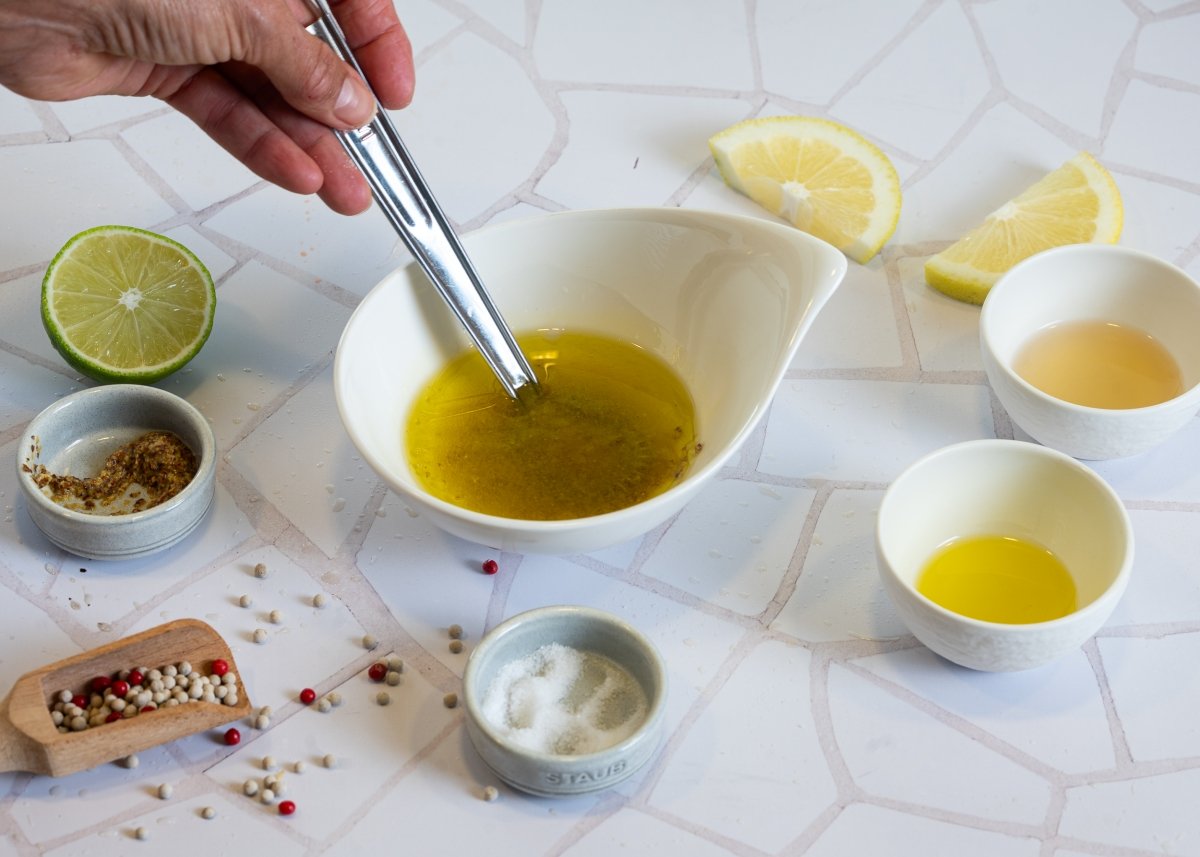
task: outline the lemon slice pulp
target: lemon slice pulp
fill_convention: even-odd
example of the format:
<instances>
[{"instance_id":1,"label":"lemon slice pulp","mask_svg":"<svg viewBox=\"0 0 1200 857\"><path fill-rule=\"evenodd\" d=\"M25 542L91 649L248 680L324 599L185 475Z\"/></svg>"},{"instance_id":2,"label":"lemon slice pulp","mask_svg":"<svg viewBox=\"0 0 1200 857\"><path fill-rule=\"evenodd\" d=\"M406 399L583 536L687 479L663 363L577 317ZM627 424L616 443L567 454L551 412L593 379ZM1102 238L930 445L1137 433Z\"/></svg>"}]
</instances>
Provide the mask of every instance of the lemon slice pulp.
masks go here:
<instances>
[{"instance_id":1,"label":"lemon slice pulp","mask_svg":"<svg viewBox=\"0 0 1200 857\"><path fill-rule=\"evenodd\" d=\"M97 381L151 383L178 370L198 353L211 331L216 303L215 289L209 272L189 249L163 236L129 226L100 226L80 233L69 240L50 263L42 283L42 321L54 346L71 367Z\"/></svg>"},{"instance_id":2,"label":"lemon slice pulp","mask_svg":"<svg viewBox=\"0 0 1200 857\"><path fill-rule=\"evenodd\" d=\"M1123 220L1123 206L1119 191L1109 172L1090 154L1082 152L987 216L983 222L951 246L926 261L925 274L928 284L952 297L970 303L981 304L993 284L1012 266L1035 253L1058 246L1076 243L1115 243L1120 236Z\"/></svg>"},{"instance_id":3,"label":"lemon slice pulp","mask_svg":"<svg viewBox=\"0 0 1200 857\"><path fill-rule=\"evenodd\" d=\"M879 148L851 129L830 120L799 116L780 116L745 120L709 138L709 145L721 175L727 184L794 226L832 244L860 264L876 255L895 230L901 206L899 178L890 160Z\"/></svg>"}]
</instances>

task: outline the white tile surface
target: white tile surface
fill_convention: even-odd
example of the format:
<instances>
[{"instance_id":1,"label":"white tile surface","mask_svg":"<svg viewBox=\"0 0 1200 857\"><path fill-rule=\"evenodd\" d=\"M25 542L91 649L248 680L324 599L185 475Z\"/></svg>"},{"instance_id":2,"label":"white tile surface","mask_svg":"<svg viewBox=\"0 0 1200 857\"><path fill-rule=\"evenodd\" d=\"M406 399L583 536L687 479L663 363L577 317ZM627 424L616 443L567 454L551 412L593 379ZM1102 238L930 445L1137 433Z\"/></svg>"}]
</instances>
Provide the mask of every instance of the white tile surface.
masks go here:
<instances>
[{"instance_id":1,"label":"white tile surface","mask_svg":"<svg viewBox=\"0 0 1200 857\"><path fill-rule=\"evenodd\" d=\"M1037 824L1045 816L1051 796L1049 783L1022 767L846 669L836 665L830 668L828 683L829 704L838 748L853 781L867 794L984 819ZM939 763L942 758L954 759L953 766Z\"/></svg>"},{"instance_id":2,"label":"white tile surface","mask_svg":"<svg viewBox=\"0 0 1200 857\"><path fill-rule=\"evenodd\" d=\"M1139 80L1132 80L1117 110L1103 153L1110 160L1152 173L1186 181L1195 181L1194 153L1187 144L1187 134L1180 134L1178 130L1200 126L1200 92L1156 87Z\"/></svg>"},{"instance_id":3,"label":"white tile surface","mask_svg":"<svg viewBox=\"0 0 1200 857\"><path fill-rule=\"evenodd\" d=\"M794 590L770 628L810 642L865 640L888 640L907 636L907 629L899 619L879 580L874 543L874 528L882 491L834 491L825 502Z\"/></svg>"},{"instance_id":4,"label":"white tile surface","mask_svg":"<svg viewBox=\"0 0 1200 857\"><path fill-rule=\"evenodd\" d=\"M1193 769L1134 778L1121 782L1096 783L1067 789L1059 831L1063 835L1090 843L1097 842L1156 853L1185 854L1200 850L1200 822L1188 797L1200 787L1200 771Z\"/></svg>"},{"instance_id":5,"label":"white tile surface","mask_svg":"<svg viewBox=\"0 0 1200 857\"><path fill-rule=\"evenodd\" d=\"M1196 852L1196 664L1200 419L1158 449L1127 461L1093 463L1131 507L1139 554L1130 589L1096 642L1039 671L1005 677L964 672L928 654L903 628L879 586L874 557L874 514L886 485L920 454L996 431L976 348L978 312L924 286L923 261L1075 152L1089 150L1111 169L1126 204L1123 243L1169 259L1200 278L1200 202L1192 128L1200 126L1195 0L990 0L972 3L850 0L675 0L581 4L563 0L407 0L397 4L418 61L415 102L395 119L452 220L462 229L567 208L645 204L707 209L777 220L721 181L705 145L710 134L746 117L803 113L845 121L889 153L901 178L905 202L896 234L868 266L855 265L796 356L768 418L708 492L655 532L581 557L503 555L441 534L382 487L357 461L333 410L328 371L342 326L360 297L409 256L378 210L351 219L257 181L157 99L107 97L43 105L0 93L0 408L0 532L0 679L175 615L205 617L230 638L253 701L276 708L269 731L245 725L238 750L205 732L150 753L134 771L112 766L60 781L0 774L0 855L257 852L346 855L393 846L412 853L561 857L607 853L724 855L962 854L1064 857ZM188 368L158 385L189 399L212 421L221 453L217 508L193 539L149 562L84 564L46 543L18 499L12 461L28 418L79 384L41 331L38 300L43 267L71 234L106 221L156 229L194 248L218 281L218 316L210 342ZM530 606L583 603L622 615L654 640L669 667L667 742L659 758L616 790L571 801L536 800L505 787L483 765L440 695L457 689L469 653L489 627ZM289 759L337 751L345 766L287 775L299 812L288 820L236 790L266 749ZM408 665L387 709L376 706L362 670L391 649ZM348 703L327 716L295 701L299 688L340 689ZM466 651L449 653L447 625L466 629ZM178 797L163 803L152 792L169 776ZM274 570L265 582L248 573L259 558ZM361 648L366 631L383 641L373 654ZM271 636L263 647L248 641L260 624ZM321 612L308 600L320 589L331 601ZM281 626L262 621L272 607L286 614ZM131 838L138 823L152 830L150 843Z\"/></svg>"},{"instance_id":6,"label":"white tile surface","mask_svg":"<svg viewBox=\"0 0 1200 857\"><path fill-rule=\"evenodd\" d=\"M1182 633L1149 640L1106 638L1098 640L1114 702L1132 757L1138 761L1200 755L1200 724L1190 707L1179 705L1180 698L1186 698L1200 687L1200 678L1193 666L1200 653L1200 633Z\"/></svg>"},{"instance_id":7,"label":"white tile surface","mask_svg":"<svg viewBox=\"0 0 1200 857\"><path fill-rule=\"evenodd\" d=\"M1038 841L1028 837L1009 835L917 816L910 816L888 809L867 805L858 804L846 807L805 853L814 857L836 857L853 854L970 854L979 857L1033 857L1039 853Z\"/></svg>"},{"instance_id":8,"label":"white tile surface","mask_svg":"<svg viewBox=\"0 0 1200 857\"><path fill-rule=\"evenodd\" d=\"M884 57L831 108L832 116L873 137L884 140L903 151L922 157L933 156L946 144L982 101L989 88L988 75L966 16L958 5L941 5L906 35L903 41ZM946 66L955 67L955 75L945 74Z\"/></svg>"},{"instance_id":9,"label":"white tile surface","mask_svg":"<svg viewBox=\"0 0 1200 857\"><path fill-rule=\"evenodd\" d=\"M1100 132L1113 71L1135 33L1137 18L1120 0L1072 0L1049 5L1034 0L1010 0L1004 3L978 5L973 11L1001 79L1008 92L1092 138ZM1070 63L1062 63L1061 41L1068 32L1078 45Z\"/></svg>"},{"instance_id":10,"label":"white tile surface","mask_svg":"<svg viewBox=\"0 0 1200 857\"><path fill-rule=\"evenodd\" d=\"M859 659L854 663L990 734L975 739L1005 754L1013 747L1029 765L1033 760L1073 775L1114 766L1115 762L1111 734L1097 678L1081 650L1036 670L1007 674L989 674L963 669L936 656L923 647Z\"/></svg>"},{"instance_id":11,"label":"white tile surface","mask_svg":"<svg viewBox=\"0 0 1200 857\"><path fill-rule=\"evenodd\" d=\"M802 101L825 105L860 72L870 59L896 38L920 7L918 0L880 4L867 0L796 2L789 0L764 0L755 7L756 31L763 70L763 84L768 90L786 93ZM849 41L837 36L853 30L857 37Z\"/></svg>"},{"instance_id":12,"label":"white tile surface","mask_svg":"<svg viewBox=\"0 0 1200 857\"><path fill-rule=\"evenodd\" d=\"M649 799L651 806L766 852L775 853L804 830L837 796L836 786L824 763L811 712L808 684L811 655L804 649L770 641L755 649L739 664L718 697L712 700L675 749Z\"/></svg>"},{"instance_id":13,"label":"white tile surface","mask_svg":"<svg viewBox=\"0 0 1200 857\"><path fill-rule=\"evenodd\" d=\"M644 84L731 89L744 89L753 86L752 66L747 35L747 17L740 5L709 0L668 0L650 5L630 0L580 6L570 0L549 0L542 5L533 57L542 73L551 79L622 84ZM677 38L680 20L689 20L689 38L685 41Z\"/></svg>"},{"instance_id":14,"label":"white tile surface","mask_svg":"<svg viewBox=\"0 0 1200 857\"><path fill-rule=\"evenodd\" d=\"M561 96L566 120L572 130L572 141L567 142L535 188L537 193L569 208L656 205L671 196L709 156L706 138L743 117L744 109L736 102L725 99L685 97L672 95L601 92L566 92ZM600 188L599 192L589 187L594 181Z\"/></svg>"},{"instance_id":15,"label":"white tile surface","mask_svg":"<svg viewBox=\"0 0 1200 857\"><path fill-rule=\"evenodd\" d=\"M795 478L821 478L847 481L888 482L919 457L949 443L993 436L992 419L985 390L967 385L921 385L900 382L797 380L785 381L777 393L768 419L766 439L758 466L764 472Z\"/></svg>"},{"instance_id":16,"label":"white tile surface","mask_svg":"<svg viewBox=\"0 0 1200 857\"><path fill-rule=\"evenodd\" d=\"M19 216L5 217L4 269L47 263L71 236L92 226L108 223L129 223L151 225L170 217L174 212L158 194L144 183L112 143L106 140L83 140L42 146L0 146L0 170L8 198L21 201Z\"/></svg>"},{"instance_id":17,"label":"white tile surface","mask_svg":"<svg viewBox=\"0 0 1200 857\"><path fill-rule=\"evenodd\" d=\"M683 510L672 523L640 571L734 612L752 616L760 613L770 603L792 561L798 538L813 498L813 491L727 479L713 484Z\"/></svg>"},{"instance_id":18,"label":"white tile surface","mask_svg":"<svg viewBox=\"0 0 1200 857\"><path fill-rule=\"evenodd\" d=\"M1134 64L1139 71L1149 74L1164 76L1195 85L1200 85L1200 68L1189 56L1189 46L1195 44L1200 37L1200 15L1192 14L1146 24L1138 36Z\"/></svg>"},{"instance_id":19,"label":"white tile surface","mask_svg":"<svg viewBox=\"0 0 1200 857\"><path fill-rule=\"evenodd\" d=\"M251 171L233 158L221 157L219 146L202 132L196 124L179 113L169 112L128 127L119 136L194 210L204 209L261 181Z\"/></svg>"}]
</instances>

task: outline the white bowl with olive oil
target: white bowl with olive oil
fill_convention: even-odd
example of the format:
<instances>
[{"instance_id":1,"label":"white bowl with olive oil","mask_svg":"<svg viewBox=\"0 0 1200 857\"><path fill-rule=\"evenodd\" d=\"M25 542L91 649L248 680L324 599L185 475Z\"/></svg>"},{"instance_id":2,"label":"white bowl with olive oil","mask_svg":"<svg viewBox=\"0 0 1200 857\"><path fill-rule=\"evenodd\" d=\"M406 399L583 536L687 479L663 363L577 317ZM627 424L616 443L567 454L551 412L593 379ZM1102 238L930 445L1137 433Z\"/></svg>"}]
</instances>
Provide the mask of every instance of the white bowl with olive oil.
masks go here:
<instances>
[{"instance_id":1,"label":"white bowl with olive oil","mask_svg":"<svg viewBox=\"0 0 1200 857\"><path fill-rule=\"evenodd\" d=\"M543 476L529 484L509 466L521 456L533 465L549 462L568 480L606 439L623 434L595 428L609 413L587 413L582 424L519 441L516 448L484 445L464 452L444 448L439 433L468 435L493 431L489 417L470 425L458 412L439 429L440 411L430 411L429 394L454 399L447 368L471 348L465 332L415 264L394 271L370 292L348 321L336 354L334 381L340 415L353 442L368 463L411 508L454 535L504 550L560 554L590 551L635 538L669 519L710 480L761 420L801 340L846 273L846 259L828 244L791 228L753 218L665 207L564 212L500 224L465 236L464 245L492 297L540 373L555 372L555 354L576 354L584 374L606 364L632 364L613 384L646 388L617 400L637 400L631 410L680 400L680 415L657 413L653 418L677 434L648 441L669 466L646 478L646 496L618 495L608 506L575 506ZM430 471L439 468L452 476L493 479L465 504ZM613 466L598 486L573 491L591 497L627 480L629 466ZM512 402L496 400L497 382L480 408L493 415ZM558 380L551 374L539 399L559 396ZM506 501L492 507L478 496Z\"/></svg>"},{"instance_id":2,"label":"white bowl with olive oil","mask_svg":"<svg viewBox=\"0 0 1200 857\"><path fill-rule=\"evenodd\" d=\"M1065 454L1034 443L1009 440L976 440L945 447L915 462L890 485L882 501L877 522L877 554L882 583L903 622L929 649L960 665L985 671L1013 671L1037 667L1080 647L1108 619L1127 586L1133 559L1133 534L1128 515L1113 489L1090 468Z\"/></svg>"},{"instance_id":3,"label":"white bowl with olive oil","mask_svg":"<svg viewBox=\"0 0 1200 857\"><path fill-rule=\"evenodd\" d=\"M1032 256L1005 274L987 295L980 317L981 355L990 385L1014 422L1037 441L1081 459L1112 459L1138 454L1160 444L1194 417L1200 407L1200 286L1179 268L1145 253L1114 245L1084 244L1057 248Z\"/></svg>"}]
</instances>

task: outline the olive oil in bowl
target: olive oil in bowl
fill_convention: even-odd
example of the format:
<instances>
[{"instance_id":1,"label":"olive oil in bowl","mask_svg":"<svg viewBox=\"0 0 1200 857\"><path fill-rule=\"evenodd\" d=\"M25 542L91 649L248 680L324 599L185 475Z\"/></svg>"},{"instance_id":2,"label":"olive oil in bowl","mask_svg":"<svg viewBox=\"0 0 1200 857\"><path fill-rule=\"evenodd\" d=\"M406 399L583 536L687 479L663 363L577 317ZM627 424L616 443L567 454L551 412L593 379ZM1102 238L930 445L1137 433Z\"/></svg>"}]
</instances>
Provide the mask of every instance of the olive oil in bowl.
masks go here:
<instances>
[{"instance_id":1,"label":"olive oil in bowl","mask_svg":"<svg viewBox=\"0 0 1200 857\"><path fill-rule=\"evenodd\" d=\"M511 399L474 348L456 357L422 390L413 406L406 427L406 450L410 467L423 488L444 501L485 514L527 520L565 520L601 514L635 505L672 487L682 478L698 449L693 400L684 383L664 361L631 343L592 333L541 330L516 337L529 361L541 387L537 394Z\"/></svg>"},{"instance_id":2,"label":"olive oil in bowl","mask_svg":"<svg viewBox=\"0 0 1200 857\"><path fill-rule=\"evenodd\" d=\"M1049 550L1032 542L1008 536L985 535L952 540L939 548L923 568L917 580L917 590L940 606L964 616L985 621L1008 624L1028 624L1054 620L1074 612L1078 605L1075 581L1059 558Z\"/></svg>"}]
</instances>

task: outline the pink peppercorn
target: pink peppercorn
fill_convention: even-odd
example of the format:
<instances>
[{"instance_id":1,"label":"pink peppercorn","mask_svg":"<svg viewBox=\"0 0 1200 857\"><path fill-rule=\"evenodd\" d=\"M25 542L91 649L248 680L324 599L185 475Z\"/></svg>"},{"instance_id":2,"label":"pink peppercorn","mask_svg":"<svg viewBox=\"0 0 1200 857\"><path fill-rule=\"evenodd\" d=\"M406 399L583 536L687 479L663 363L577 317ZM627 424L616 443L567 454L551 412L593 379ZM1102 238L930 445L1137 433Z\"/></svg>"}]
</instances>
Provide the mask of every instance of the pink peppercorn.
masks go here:
<instances>
[{"instance_id":1,"label":"pink peppercorn","mask_svg":"<svg viewBox=\"0 0 1200 857\"><path fill-rule=\"evenodd\" d=\"M119 712L113 711L108 714L105 719L106 723L112 723L118 720L122 719L123 715Z\"/></svg>"},{"instance_id":2,"label":"pink peppercorn","mask_svg":"<svg viewBox=\"0 0 1200 857\"><path fill-rule=\"evenodd\" d=\"M112 685L112 678L102 675L92 679L91 684L92 691L96 693L102 693Z\"/></svg>"},{"instance_id":3,"label":"pink peppercorn","mask_svg":"<svg viewBox=\"0 0 1200 857\"><path fill-rule=\"evenodd\" d=\"M79 708L87 709L88 705L88 698L81 694L76 694L72 699L72 704Z\"/></svg>"},{"instance_id":4,"label":"pink peppercorn","mask_svg":"<svg viewBox=\"0 0 1200 857\"><path fill-rule=\"evenodd\" d=\"M129 693L129 685L127 681L121 680L115 680L112 684L110 689L113 695L119 698L123 698Z\"/></svg>"},{"instance_id":5,"label":"pink peppercorn","mask_svg":"<svg viewBox=\"0 0 1200 857\"><path fill-rule=\"evenodd\" d=\"M229 671L230 667L227 661L223 659L217 659L213 661L211 669L213 674L219 677L223 676Z\"/></svg>"},{"instance_id":6,"label":"pink peppercorn","mask_svg":"<svg viewBox=\"0 0 1200 857\"><path fill-rule=\"evenodd\" d=\"M312 704L316 698L316 692L311 688L305 688L300 692L299 697L301 702L306 705Z\"/></svg>"},{"instance_id":7,"label":"pink peppercorn","mask_svg":"<svg viewBox=\"0 0 1200 857\"><path fill-rule=\"evenodd\" d=\"M488 559L482 563L482 569L485 574L489 575L493 575L497 573L499 569L497 561L493 559Z\"/></svg>"},{"instance_id":8,"label":"pink peppercorn","mask_svg":"<svg viewBox=\"0 0 1200 857\"><path fill-rule=\"evenodd\" d=\"M142 685L145 676L137 669L130 671L128 678L128 683L131 685Z\"/></svg>"},{"instance_id":9,"label":"pink peppercorn","mask_svg":"<svg viewBox=\"0 0 1200 857\"><path fill-rule=\"evenodd\" d=\"M280 815L291 816L296 810L296 806L294 802L290 800L285 800L279 803L278 810Z\"/></svg>"},{"instance_id":10,"label":"pink peppercorn","mask_svg":"<svg viewBox=\"0 0 1200 857\"><path fill-rule=\"evenodd\" d=\"M386 678L387 670L387 666L382 663L375 663L370 666L368 670L368 675L370 679L376 682L381 682Z\"/></svg>"},{"instance_id":11,"label":"pink peppercorn","mask_svg":"<svg viewBox=\"0 0 1200 857\"><path fill-rule=\"evenodd\" d=\"M229 728L224 734L224 743L229 746L234 746L240 743L241 739L240 731L235 728Z\"/></svg>"}]
</instances>

